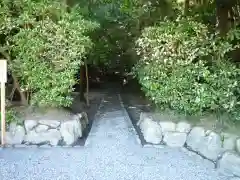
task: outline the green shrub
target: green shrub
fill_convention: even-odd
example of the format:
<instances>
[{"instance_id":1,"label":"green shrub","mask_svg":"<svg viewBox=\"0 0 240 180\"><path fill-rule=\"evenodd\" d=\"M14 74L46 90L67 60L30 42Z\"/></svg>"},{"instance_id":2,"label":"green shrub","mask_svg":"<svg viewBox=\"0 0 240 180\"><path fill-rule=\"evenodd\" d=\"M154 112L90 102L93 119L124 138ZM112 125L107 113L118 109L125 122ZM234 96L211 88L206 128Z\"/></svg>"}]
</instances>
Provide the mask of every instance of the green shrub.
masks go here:
<instances>
[{"instance_id":1,"label":"green shrub","mask_svg":"<svg viewBox=\"0 0 240 180\"><path fill-rule=\"evenodd\" d=\"M134 68L134 71L138 78L140 83L147 95L157 104L163 108L171 108L189 114L200 114L207 111L222 112L227 112L232 115L236 119L240 118L239 110L240 100L240 90L239 86L240 80L240 69L238 68L228 60L226 54L231 50L237 47L237 45L233 46L230 42L234 38L240 33L232 30L226 38L221 38L208 33L208 29L205 25L192 20L183 18L175 21L166 21L159 24L158 26L146 28L143 32L141 37L136 42L137 48L137 52L140 56L140 60Z\"/></svg>"},{"instance_id":2,"label":"green shrub","mask_svg":"<svg viewBox=\"0 0 240 180\"><path fill-rule=\"evenodd\" d=\"M4 19L1 23L2 27L0 31L1 34L7 34L5 45L8 47L10 54L13 58L10 64L11 71L15 73L21 82L21 88L27 90L31 95L31 103L39 105L56 106L70 106L72 99L70 94L73 90L73 86L76 82L75 75L87 54L92 47L93 43L87 34L99 25L94 22L85 20L78 12L78 7L74 8L68 11L63 1L38 0L34 1L30 0L25 1L19 0L13 1L13 5L7 1L4 1L6 5L1 7L7 12L1 16L0 19ZM17 16L11 13L10 8L15 8L15 10L18 14Z\"/></svg>"},{"instance_id":3,"label":"green shrub","mask_svg":"<svg viewBox=\"0 0 240 180\"><path fill-rule=\"evenodd\" d=\"M6 112L5 118L6 116L5 120L7 125L8 125L13 122L16 123L17 123L18 119L17 114L13 109L7 109ZM0 123L1 121L1 111L0 113ZM1 128L1 123L0 126Z\"/></svg>"}]
</instances>

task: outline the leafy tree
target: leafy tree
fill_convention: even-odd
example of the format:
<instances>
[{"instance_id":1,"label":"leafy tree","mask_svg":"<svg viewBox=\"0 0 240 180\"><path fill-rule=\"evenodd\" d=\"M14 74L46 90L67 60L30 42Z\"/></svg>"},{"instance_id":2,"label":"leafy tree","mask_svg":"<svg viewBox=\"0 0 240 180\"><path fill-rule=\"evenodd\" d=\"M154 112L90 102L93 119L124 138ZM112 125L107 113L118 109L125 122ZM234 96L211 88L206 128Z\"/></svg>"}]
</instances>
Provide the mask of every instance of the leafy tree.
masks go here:
<instances>
[{"instance_id":1,"label":"leafy tree","mask_svg":"<svg viewBox=\"0 0 240 180\"><path fill-rule=\"evenodd\" d=\"M4 50L3 54L8 54L9 66L11 71L17 79L15 79L27 93L27 97L30 97L31 103L39 105L54 106L69 106L72 100L71 95L73 85L76 83L75 75L87 54L91 49L93 44L91 40L86 34L95 29L99 24L86 20L79 14L79 7L74 7L69 10L63 1L39 0L16 0L12 1L4 0L1 3L1 15L0 13L1 25L0 34L5 35L3 46Z\"/></svg>"},{"instance_id":2,"label":"leafy tree","mask_svg":"<svg viewBox=\"0 0 240 180\"><path fill-rule=\"evenodd\" d=\"M233 116L235 120L240 118L239 110L240 108L239 94L240 70L237 66L229 61L227 53L239 47L239 43L235 44L231 43L233 39L239 39L239 30L233 30L228 33L226 37L221 37L214 34L209 34L208 28L205 24L198 22L193 18L188 18L182 17L173 21L167 20L154 27L149 27L144 30L140 38L136 41L137 51L141 59L135 67L135 71L146 95L150 97L159 107L166 108L171 108L189 114L193 114L202 113L208 111L221 112L226 112Z\"/></svg>"}]
</instances>

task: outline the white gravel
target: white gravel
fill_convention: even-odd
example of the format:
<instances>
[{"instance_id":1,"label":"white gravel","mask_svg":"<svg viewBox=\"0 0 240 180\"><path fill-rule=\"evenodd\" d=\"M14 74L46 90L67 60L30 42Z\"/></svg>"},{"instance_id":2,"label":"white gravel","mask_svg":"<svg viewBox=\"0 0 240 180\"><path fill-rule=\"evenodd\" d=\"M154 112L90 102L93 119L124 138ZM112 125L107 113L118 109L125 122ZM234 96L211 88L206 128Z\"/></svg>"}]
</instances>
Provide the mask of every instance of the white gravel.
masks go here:
<instances>
[{"instance_id":1,"label":"white gravel","mask_svg":"<svg viewBox=\"0 0 240 180\"><path fill-rule=\"evenodd\" d=\"M9 148L0 150L0 180L135 180L204 180L228 180L229 178L221 175L213 168L213 164L203 159L196 156L191 156L179 149L175 148L156 148L152 147L148 148L143 148L137 141L137 135L125 111L120 103L117 95L107 98L103 103L94 123L86 143L86 147L68 148L61 147L51 148Z\"/></svg>"}]
</instances>

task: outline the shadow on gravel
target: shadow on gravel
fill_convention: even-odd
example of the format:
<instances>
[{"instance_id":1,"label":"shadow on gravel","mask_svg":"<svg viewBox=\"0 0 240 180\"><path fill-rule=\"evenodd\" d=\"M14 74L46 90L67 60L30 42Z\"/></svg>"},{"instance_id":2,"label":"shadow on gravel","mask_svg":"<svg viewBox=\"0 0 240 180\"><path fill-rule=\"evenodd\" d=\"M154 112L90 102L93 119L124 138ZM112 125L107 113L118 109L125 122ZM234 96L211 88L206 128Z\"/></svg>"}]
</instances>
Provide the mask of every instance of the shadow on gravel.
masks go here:
<instances>
[{"instance_id":1,"label":"shadow on gravel","mask_svg":"<svg viewBox=\"0 0 240 180\"><path fill-rule=\"evenodd\" d=\"M72 145L73 146L84 146L87 138L89 134L92 127L93 122L98 111L103 97L104 96L102 93L98 92L91 92L90 95L89 101L91 106L87 107L84 102L80 102L80 98L79 95L75 96L72 106L70 107L70 111L74 113L77 113L86 112L88 116L88 119L89 123L83 132L83 136L80 138L79 138L77 142ZM95 95L92 95L93 94Z\"/></svg>"},{"instance_id":2,"label":"shadow on gravel","mask_svg":"<svg viewBox=\"0 0 240 180\"><path fill-rule=\"evenodd\" d=\"M140 91L140 87L136 86L127 86L122 89L121 95L124 106L128 114L137 133L141 142L142 146L146 145L147 144L152 144L147 142L146 141L137 123L138 122L140 118L140 114L143 112L149 112L147 113L154 112L155 110L155 108L153 104L145 97L144 93Z\"/></svg>"}]
</instances>

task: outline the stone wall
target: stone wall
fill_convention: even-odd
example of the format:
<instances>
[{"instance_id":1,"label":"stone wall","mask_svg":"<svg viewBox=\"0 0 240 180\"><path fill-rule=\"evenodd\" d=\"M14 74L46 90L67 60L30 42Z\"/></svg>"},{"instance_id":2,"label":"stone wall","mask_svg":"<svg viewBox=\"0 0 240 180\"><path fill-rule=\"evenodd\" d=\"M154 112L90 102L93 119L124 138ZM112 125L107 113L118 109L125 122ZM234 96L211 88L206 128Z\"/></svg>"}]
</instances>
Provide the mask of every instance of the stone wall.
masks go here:
<instances>
[{"instance_id":1,"label":"stone wall","mask_svg":"<svg viewBox=\"0 0 240 180\"><path fill-rule=\"evenodd\" d=\"M161 121L158 119L154 118L153 114L145 113L141 113L140 118L137 124L140 128L144 138L148 143L153 144L166 145L172 147L184 147L190 151L194 152L199 155L213 162L218 169L223 173L231 176L240 178L240 137L233 135L225 133L220 134L210 130L204 129L203 127L197 126L194 127L189 123L185 121L180 121L176 122L170 121Z\"/></svg>"},{"instance_id":2,"label":"stone wall","mask_svg":"<svg viewBox=\"0 0 240 180\"><path fill-rule=\"evenodd\" d=\"M32 113L25 116L23 121L19 124L15 123L11 123L7 129L5 140L6 145L11 146L24 146L35 145L42 146L40 145L59 146L71 146L77 143L77 142L83 135L83 130L87 127L88 123L88 118L86 113L74 114L66 110L62 109L48 109L48 110Z\"/></svg>"}]
</instances>

